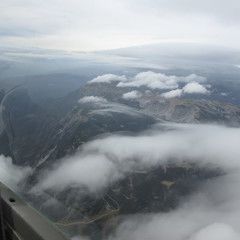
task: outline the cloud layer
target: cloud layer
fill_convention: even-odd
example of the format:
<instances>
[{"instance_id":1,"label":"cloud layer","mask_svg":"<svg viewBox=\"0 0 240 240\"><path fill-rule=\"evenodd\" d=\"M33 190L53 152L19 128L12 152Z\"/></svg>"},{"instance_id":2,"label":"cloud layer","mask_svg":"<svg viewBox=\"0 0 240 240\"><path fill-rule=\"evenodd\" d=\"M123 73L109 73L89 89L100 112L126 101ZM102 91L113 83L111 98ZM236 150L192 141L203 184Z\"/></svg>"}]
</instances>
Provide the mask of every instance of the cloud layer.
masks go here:
<instances>
[{"instance_id":1,"label":"cloud layer","mask_svg":"<svg viewBox=\"0 0 240 240\"><path fill-rule=\"evenodd\" d=\"M63 159L63 164L58 165L56 170L49 172L47 177L44 177L41 185L45 188L58 188L64 186L70 185L75 182L80 185L82 180L79 175L82 170L92 179L91 181L86 180L82 183L86 186L89 181L89 188L98 188L93 186L96 182L98 186L100 175L104 178L107 176L122 176L122 172L131 171L137 165L141 167L144 166L150 167L160 164L166 164L169 159L174 159L175 162L180 163L186 160L196 161L200 165L214 164L224 169L232 170L240 167L240 163L238 159L240 152L238 145L240 134L240 129L222 127L205 125L171 125L175 130L165 132L155 129L151 132L147 132L138 136L112 136L90 142L84 145L81 151L74 156L67 162ZM96 176L96 181L93 180L95 178L91 174L95 164L100 164L102 161L102 170ZM62 178L63 172L70 173L69 177ZM103 168L106 164L106 169ZM75 169L71 172L70 169ZM95 160L99 158L99 161ZM74 171L76 174L72 174Z\"/></svg>"},{"instance_id":2,"label":"cloud layer","mask_svg":"<svg viewBox=\"0 0 240 240\"><path fill-rule=\"evenodd\" d=\"M132 92L128 92L124 94L123 93L123 97L122 95L123 99L129 100L133 99L137 99L137 98L141 97L141 93L138 91L130 91Z\"/></svg>"},{"instance_id":3,"label":"cloud layer","mask_svg":"<svg viewBox=\"0 0 240 240\"><path fill-rule=\"evenodd\" d=\"M239 49L239 30L240 20L238 15L239 3L237 0L225 1L227 0L213 0L209 3L208 1L174 0L170 1L162 0L139 0L124 0L120 1L114 0L94 0L90 1L84 0L80 1L70 0L66 1L62 0L36 1L23 0L20 2L17 0L1 0L0 7L1 11L0 20L0 31L1 43L13 46L38 47L53 48L71 50L91 50L113 48L117 48L134 45L138 45L160 41L190 41L225 44L227 46L237 46Z\"/></svg>"},{"instance_id":4,"label":"cloud layer","mask_svg":"<svg viewBox=\"0 0 240 240\"><path fill-rule=\"evenodd\" d=\"M231 240L235 240L239 239L240 235L239 232L235 231L231 226L224 224L219 223L215 223L202 229L191 237L191 240L204 240L208 239L215 240L227 240L225 239Z\"/></svg>"},{"instance_id":5,"label":"cloud layer","mask_svg":"<svg viewBox=\"0 0 240 240\"><path fill-rule=\"evenodd\" d=\"M15 190L18 189L18 184L31 172L31 168L29 167L21 167L17 166L12 163L12 159L10 157L6 157L2 155L0 155L0 182L4 183L5 184L9 187Z\"/></svg>"},{"instance_id":6,"label":"cloud layer","mask_svg":"<svg viewBox=\"0 0 240 240\"><path fill-rule=\"evenodd\" d=\"M108 238L114 240L127 239L131 240L144 239L155 240L159 239L178 240L203 240L207 239L218 240L224 239L235 240L240 238L240 225L239 221L240 213L239 205L240 197L240 163L239 159L240 151L239 147L240 129L209 125L184 125L172 124L163 126L169 131L162 131L160 125L137 136L111 136L89 142L75 155L67 159L63 159L61 164L57 166L52 170L45 173L38 185L34 187L40 190L51 189L57 191L61 191L71 186L87 189L93 193L100 191L110 184L124 177L127 172L139 169L146 169L160 164L163 165L168 163L169 159L177 164L184 163L190 161L202 167L218 167L224 171L226 175L207 181L197 193L184 199L178 208L167 213L159 213L123 216L120 224L115 234Z\"/></svg>"}]
</instances>

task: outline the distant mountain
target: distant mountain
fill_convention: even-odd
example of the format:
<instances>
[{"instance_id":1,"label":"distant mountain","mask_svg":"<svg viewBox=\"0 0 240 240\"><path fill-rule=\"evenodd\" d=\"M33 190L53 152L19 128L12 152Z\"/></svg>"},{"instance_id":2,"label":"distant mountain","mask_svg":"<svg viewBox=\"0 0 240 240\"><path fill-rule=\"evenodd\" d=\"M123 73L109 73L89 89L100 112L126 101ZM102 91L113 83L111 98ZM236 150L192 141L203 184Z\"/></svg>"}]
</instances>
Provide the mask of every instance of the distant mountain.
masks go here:
<instances>
[{"instance_id":1,"label":"distant mountain","mask_svg":"<svg viewBox=\"0 0 240 240\"><path fill-rule=\"evenodd\" d=\"M35 88L24 86L17 87L2 97L1 110L1 114L2 120L0 141L5 143L0 148L3 154L11 156L15 164L22 165L28 165L40 168L40 166L46 168L54 162L68 154L72 153L82 144L102 134L117 132L137 132L148 128L153 124L159 122L168 121L180 123L212 123L225 124L231 126L240 126L240 107L221 102L207 100L178 98L168 99L163 98L157 91L150 94L142 90L142 97L128 100L122 98L123 94L132 88L118 88L113 84L95 83L97 84L87 84L78 90L71 93L64 97L51 99L37 98L34 93ZM84 102L78 101L88 96L102 98L103 102ZM41 89L39 89L39 96L41 96Z\"/></svg>"},{"instance_id":2,"label":"distant mountain","mask_svg":"<svg viewBox=\"0 0 240 240\"><path fill-rule=\"evenodd\" d=\"M165 100L157 97L148 97L144 98L139 98L139 105L143 112L163 120L175 122L180 123L212 123L223 124L231 126L240 126L240 107L225 103L221 102L205 100L185 99L173 99Z\"/></svg>"},{"instance_id":3,"label":"distant mountain","mask_svg":"<svg viewBox=\"0 0 240 240\"><path fill-rule=\"evenodd\" d=\"M236 64L236 62L240 62L240 51L230 47L229 48L221 46L207 44L195 43L176 43L172 42L172 43L166 42L168 43L160 43L145 45L122 48L104 51L104 53L116 55L120 55L126 57L135 57L140 59L143 58L150 60L164 60L167 62L171 59L176 61L180 59L184 62L187 61L201 61L207 63L221 63Z\"/></svg>"},{"instance_id":4,"label":"distant mountain","mask_svg":"<svg viewBox=\"0 0 240 240\"><path fill-rule=\"evenodd\" d=\"M54 160L62 157L69 153L73 152L78 146L101 134L120 131L130 131L134 132L144 130L152 124L156 122L154 118L130 107L119 103L92 104L86 103L79 104L78 101L85 91L85 87L77 93L79 98L76 100L76 93L60 99L52 99L47 102L43 101L36 103L31 95L31 90L22 86L14 89L4 97L1 104L3 124L2 128L3 138L8 138L8 146L5 147L10 150L10 155L13 159L14 163L21 165L40 166L43 158L46 164L50 164L47 158L50 158Z\"/></svg>"}]
</instances>

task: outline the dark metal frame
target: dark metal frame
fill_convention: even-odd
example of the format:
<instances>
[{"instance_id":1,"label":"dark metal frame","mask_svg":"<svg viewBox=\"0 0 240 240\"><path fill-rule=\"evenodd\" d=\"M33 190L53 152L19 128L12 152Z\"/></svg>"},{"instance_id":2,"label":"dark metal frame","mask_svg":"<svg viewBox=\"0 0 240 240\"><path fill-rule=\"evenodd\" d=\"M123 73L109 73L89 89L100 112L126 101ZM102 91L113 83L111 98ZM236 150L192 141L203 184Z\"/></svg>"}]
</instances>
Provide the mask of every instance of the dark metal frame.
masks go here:
<instances>
[{"instance_id":1,"label":"dark metal frame","mask_svg":"<svg viewBox=\"0 0 240 240\"><path fill-rule=\"evenodd\" d=\"M34 209L30 205L25 202L11 190L7 187L4 184L0 183L0 229L0 239L3 240L68 240L54 225L54 224L44 217Z\"/></svg>"}]
</instances>

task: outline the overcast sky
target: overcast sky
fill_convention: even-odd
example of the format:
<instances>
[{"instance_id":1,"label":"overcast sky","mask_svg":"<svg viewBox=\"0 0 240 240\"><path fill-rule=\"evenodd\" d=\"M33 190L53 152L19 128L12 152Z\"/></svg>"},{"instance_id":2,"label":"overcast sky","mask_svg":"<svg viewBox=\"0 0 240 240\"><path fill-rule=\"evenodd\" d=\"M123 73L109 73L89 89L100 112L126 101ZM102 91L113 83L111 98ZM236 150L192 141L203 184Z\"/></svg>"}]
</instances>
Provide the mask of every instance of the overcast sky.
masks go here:
<instances>
[{"instance_id":1,"label":"overcast sky","mask_svg":"<svg viewBox=\"0 0 240 240\"><path fill-rule=\"evenodd\" d=\"M0 45L9 45L19 47L37 47L57 49L86 51L91 50L109 49L164 41L213 43L235 47L240 49L240 0L20 0L0 0Z\"/></svg>"}]
</instances>

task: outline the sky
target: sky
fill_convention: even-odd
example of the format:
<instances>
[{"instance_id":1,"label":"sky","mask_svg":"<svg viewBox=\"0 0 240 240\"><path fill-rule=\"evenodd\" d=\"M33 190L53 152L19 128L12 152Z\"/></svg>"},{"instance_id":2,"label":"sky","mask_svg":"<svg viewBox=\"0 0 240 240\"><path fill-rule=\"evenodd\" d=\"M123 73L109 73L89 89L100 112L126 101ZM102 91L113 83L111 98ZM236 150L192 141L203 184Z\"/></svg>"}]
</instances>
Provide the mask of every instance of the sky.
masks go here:
<instances>
[{"instance_id":1,"label":"sky","mask_svg":"<svg viewBox=\"0 0 240 240\"><path fill-rule=\"evenodd\" d=\"M27 47L56 49L67 50L88 51L119 48L161 42L198 42L202 43L215 44L240 48L240 17L239 13L240 7L240 0L234 0L131 0L32 0L0 0L0 45L18 47Z\"/></svg>"}]
</instances>

